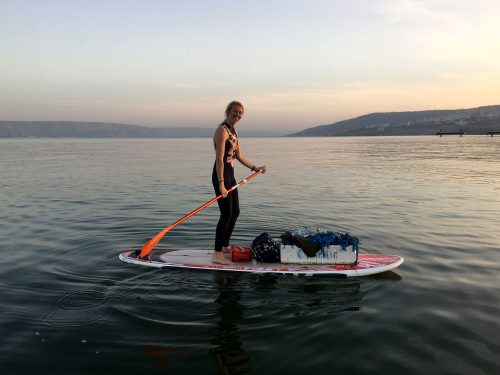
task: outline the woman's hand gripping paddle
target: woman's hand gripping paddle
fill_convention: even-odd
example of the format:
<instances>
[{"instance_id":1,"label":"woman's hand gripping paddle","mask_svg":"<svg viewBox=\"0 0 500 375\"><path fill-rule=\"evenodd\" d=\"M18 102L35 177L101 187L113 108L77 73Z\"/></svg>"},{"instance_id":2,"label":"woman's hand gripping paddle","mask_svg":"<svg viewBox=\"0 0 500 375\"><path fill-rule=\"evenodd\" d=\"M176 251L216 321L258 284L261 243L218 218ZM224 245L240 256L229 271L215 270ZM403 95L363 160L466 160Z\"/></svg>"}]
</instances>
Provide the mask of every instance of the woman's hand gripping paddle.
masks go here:
<instances>
[{"instance_id":1,"label":"woman's hand gripping paddle","mask_svg":"<svg viewBox=\"0 0 500 375\"><path fill-rule=\"evenodd\" d=\"M183 222L210 205L222 197L222 194L210 200L183 217L167 227L160 232L156 235L142 247L139 257L143 258L148 255L150 251L154 248L166 233L179 224ZM234 186L229 189L228 193L236 189L261 173L261 171L258 171L244 179Z\"/></svg>"}]
</instances>

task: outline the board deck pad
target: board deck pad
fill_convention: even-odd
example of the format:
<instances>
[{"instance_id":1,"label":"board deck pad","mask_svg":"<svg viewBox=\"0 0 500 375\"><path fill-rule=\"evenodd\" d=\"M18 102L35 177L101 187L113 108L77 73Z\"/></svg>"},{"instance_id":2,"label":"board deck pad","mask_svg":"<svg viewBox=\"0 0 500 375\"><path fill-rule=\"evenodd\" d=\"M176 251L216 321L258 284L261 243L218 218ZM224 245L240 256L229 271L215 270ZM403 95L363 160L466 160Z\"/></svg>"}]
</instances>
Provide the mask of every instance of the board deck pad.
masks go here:
<instances>
[{"instance_id":1,"label":"board deck pad","mask_svg":"<svg viewBox=\"0 0 500 375\"><path fill-rule=\"evenodd\" d=\"M166 252L155 254L150 254L146 259L140 259L135 251L128 251L119 255L119 259L125 262L138 265L160 268L173 268L196 269L239 272L260 273L288 274L309 276L318 275L334 275L347 277L356 276L363 276L375 274L391 270L403 264L404 258L396 255L380 254L358 254L358 264L353 265L313 264L309 265L303 264L261 263L255 261L234 263L231 265L221 265L212 263L211 259L213 252L212 250L177 250L175 251Z\"/></svg>"}]
</instances>

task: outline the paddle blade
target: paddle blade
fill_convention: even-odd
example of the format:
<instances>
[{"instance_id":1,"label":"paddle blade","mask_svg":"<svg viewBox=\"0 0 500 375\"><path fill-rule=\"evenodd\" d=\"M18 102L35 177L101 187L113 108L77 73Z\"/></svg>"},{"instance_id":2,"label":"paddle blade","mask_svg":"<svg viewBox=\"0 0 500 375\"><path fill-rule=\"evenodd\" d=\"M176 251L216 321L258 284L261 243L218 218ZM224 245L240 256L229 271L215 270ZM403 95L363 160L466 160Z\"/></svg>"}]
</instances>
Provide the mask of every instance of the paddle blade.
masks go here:
<instances>
[{"instance_id":1,"label":"paddle blade","mask_svg":"<svg viewBox=\"0 0 500 375\"><path fill-rule=\"evenodd\" d=\"M171 229L173 229L171 225L160 232L156 235L142 247L139 257L143 258L144 257L154 248L166 233Z\"/></svg>"}]
</instances>

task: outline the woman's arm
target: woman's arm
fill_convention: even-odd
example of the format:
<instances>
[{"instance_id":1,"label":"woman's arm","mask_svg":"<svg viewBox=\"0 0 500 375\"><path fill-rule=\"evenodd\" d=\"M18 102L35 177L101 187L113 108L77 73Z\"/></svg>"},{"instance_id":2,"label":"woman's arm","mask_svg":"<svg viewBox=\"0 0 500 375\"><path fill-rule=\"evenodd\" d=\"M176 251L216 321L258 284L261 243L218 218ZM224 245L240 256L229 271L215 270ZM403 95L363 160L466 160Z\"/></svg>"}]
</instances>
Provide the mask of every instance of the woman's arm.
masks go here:
<instances>
[{"instance_id":1,"label":"woman's arm","mask_svg":"<svg viewBox=\"0 0 500 375\"><path fill-rule=\"evenodd\" d=\"M216 157L215 159L217 176L218 180L219 188L224 199L228 194L224 184L224 164L223 159L224 155L225 143L228 138L228 134L222 127L218 127L214 135L213 142L214 140Z\"/></svg>"}]
</instances>

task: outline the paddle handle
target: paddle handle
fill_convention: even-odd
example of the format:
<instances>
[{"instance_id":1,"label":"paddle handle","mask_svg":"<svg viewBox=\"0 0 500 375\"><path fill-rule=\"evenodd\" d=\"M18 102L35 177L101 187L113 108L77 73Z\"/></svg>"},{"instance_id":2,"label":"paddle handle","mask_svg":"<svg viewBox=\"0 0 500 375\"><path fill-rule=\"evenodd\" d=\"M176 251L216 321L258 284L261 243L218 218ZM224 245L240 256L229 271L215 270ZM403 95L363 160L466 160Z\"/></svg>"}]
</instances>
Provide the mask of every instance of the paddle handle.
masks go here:
<instances>
[{"instance_id":1,"label":"paddle handle","mask_svg":"<svg viewBox=\"0 0 500 375\"><path fill-rule=\"evenodd\" d=\"M143 258L148 255L150 251L154 248L167 232L168 232L176 226L181 223L193 216L222 197L222 193L202 205L178 220L167 227L157 234L142 247L139 257ZM236 189L240 186L246 183L263 172L257 171L251 175L241 181L229 189L228 193Z\"/></svg>"}]
</instances>

